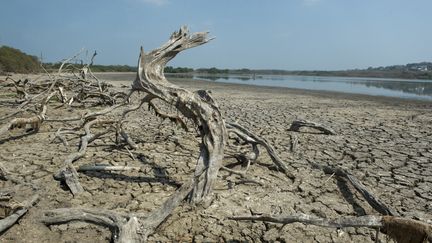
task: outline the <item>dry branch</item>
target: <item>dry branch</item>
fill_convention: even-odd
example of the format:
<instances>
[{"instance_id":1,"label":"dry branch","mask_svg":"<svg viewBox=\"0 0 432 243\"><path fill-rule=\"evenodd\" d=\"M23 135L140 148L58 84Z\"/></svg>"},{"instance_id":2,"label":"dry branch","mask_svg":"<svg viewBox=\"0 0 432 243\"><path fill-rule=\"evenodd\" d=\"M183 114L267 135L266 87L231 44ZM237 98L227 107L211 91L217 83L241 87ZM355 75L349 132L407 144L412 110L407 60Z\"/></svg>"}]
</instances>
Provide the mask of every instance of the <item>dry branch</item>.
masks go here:
<instances>
[{"instance_id":1,"label":"dry branch","mask_svg":"<svg viewBox=\"0 0 432 243\"><path fill-rule=\"evenodd\" d=\"M55 179L64 181L71 191L73 195L77 195L83 191L83 189L79 182L78 174L72 164L75 161L81 158L85 155L88 144L90 143L99 137L110 132L110 129L94 134L90 130L91 127L97 125L112 124L115 122L111 120L104 120L96 119L86 123L84 126L85 134L81 138L80 143L80 147L78 151L69 155L64 162L64 167L55 175Z\"/></svg>"},{"instance_id":2,"label":"dry branch","mask_svg":"<svg viewBox=\"0 0 432 243\"><path fill-rule=\"evenodd\" d=\"M103 165L82 165L84 166L80 166L77 170L78 172L95 171L130 171L132 170L143 171L145 170L141 167L120 166Z\"/></svg>"},{"instance_id":3,"label":"dry branch","mask_svg":"<svg viewBox=\"0 0 432 243\"><path fill-rule=\"evenodd\" d=\"M40 106L38 114L31 117L25 118L15 118L10 121L6 124L1 127L0 130L0 135L4 134L11 130L15 128L25 128L29 124L34 131L38 131L42 122L44 122L46 118L47 106L47 104L56 92L57 91L53 92L43 99L39 105Z\"/></svg>"},{"instance_id":4,"label":"dry branch","mask_svg":"<svg viewBox=\"0 0 432 243\"><path fill-rule=\"evenodd\" d=\"M318 130L324 133L325 134L331 135L335 135L336 134L334 130L323 125L319 123L311 121L305 120L297 120L293 121L289 129L287 130L299 132L301 127L310 127Z\"/></svg>"},{"instance_id":5,"label":"dry branch","mask_svg":"<svg viewBox=\"0 0 432 243\"><path fill-rule=\"evenodd\" d=\"M300 213L285 216L281 215L263 215L245 216L241 216L231 217L228 219L237 220L247 220L271 222L275 223L288 224L299 222L300 223L309 224L324 227L340 228L347 227L382 227L383 225L381 221L383 217L379 216L371 216L349 217L345 217L341 218L333 219L322 218L311 215Z\"/></svg>"},{"instance_id":6,"label":"dry branch","mask_svg":"<svg viewBox=\"0 0 432 243\"><path fill-rule=\"evenodd\" d=\"M46 211L41 221L47 225L60 224L67 223L73 221L83 221L108 227L112 233L112 241L118 243L132 243L145 242L150 234L152 234L158 225L162 223L185 198L189 194L192 189L193 185L192 183L185 183L157 209L148 214L130 213L132 214L123 214L112 211L97 209L68 208Z\"/></svg>"},{"instance_id":7,"label":"dry branch","mask_svg":"<svg viewBox=\"0 0 432 243\"><path fill-rule=\"evenodd\" d=\"M395 211L391 209L382 202L371 192L354 176L346 170L340 168L336 168L324 165L319 165L315 163L311 163L313 167L319 169L323 170L327 174L333 174L340 177L345 178L350 182L353 186L365 199L376 211L383 215L397 216L398 215Z\"/></svg>"},{"instance_id":8,"label":"dry branch","mask_svg":"<svg viewBox=\"0 0 432 243\"><path fill-rule=\"evenodd\" d=\"M302 213L284 216L282 215L265 215L243 216L230 217L229 219L236 220L263 221L284 224L296 223L296 222L324 227L338 228L349 227L358 227L381 228L383 232L390 236L398 243L422 243L427 241L432 242L432 226L428 224L415 220L389 216L375 216L371 215L354 217L344 217L333 219L322 218Z\"/></svg>"},{"instance_id":9,"label":"dry branch","mask_svg":"<svg viewBox=\"0 0 432 243\"><path fill-rule=\"evenodd\" d=\"M295 177L283 161L280 159L272 145L267 142L264 138L262 138L251 132L242 126L236 123L227 123L227 127L230 131L235 133L236 134L245 141L252 144L258 144L264 147L272 160L281 172L282 171L288 177L292 179L295 178ZM255 146L254 149L258 149Z\"/></svg>"},{"instance_id":10,"label":"dry branch","mask_svg":"<svg viewBox=\"0 0 432 243\"><path fill-rule=\"evenodd\" d=\"M0 233L4 232L6 230L15 224L29 209L31 207L36 203L39 197L39 195L37 194L30 199L21 203L22 204L22 208L19 209L12 214L5 218L1 220L0 221Z\"/></svg>"}]
</instances>

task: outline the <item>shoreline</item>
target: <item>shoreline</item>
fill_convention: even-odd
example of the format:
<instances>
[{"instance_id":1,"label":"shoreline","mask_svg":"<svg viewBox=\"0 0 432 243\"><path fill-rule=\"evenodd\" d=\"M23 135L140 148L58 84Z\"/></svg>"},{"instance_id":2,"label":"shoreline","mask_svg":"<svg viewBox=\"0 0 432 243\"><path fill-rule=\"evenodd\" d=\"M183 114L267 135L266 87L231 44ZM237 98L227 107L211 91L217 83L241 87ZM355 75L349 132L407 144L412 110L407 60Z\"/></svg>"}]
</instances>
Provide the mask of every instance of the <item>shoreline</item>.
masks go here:
<instances>
[{"instance_id":1,"label":"shoreline","mask_svg":"<svg viewBox=\"0 0 432 243\"><path fill-rule=\"evenodd\" d=\"M284 87L265 86L248 84L239 84L220 82L215 82L199 79L171 77L167 76L168 80L176 84L185 85L192 89L219 89L223 87L230 87L239 90L245 90L253 92L267 92L283 94L289 94L308 95L317 97L364 101L373 101L381 103L399 105L411 105L432 107L432 101L428 100L396 97L350 93L332 91L320 90L300 89ZM95 75L99 76L106 81L114 84L119 82L124 85L131 83L134 79L126 79L135 73L95 73Z\"/></svg>"},{"instance_id":2,"label":"shoreline","mask_svg":"<svg viewBox=\"0 0 432 243\"><path fill-rule=\"evenodd\" d=\"M199 84L198 87L201 87L201 85L220 89L229 87L244 91L255 92L261 93L265 92L283 94L287 94L304 95L317 97L324 98L332 98L356 101L371 101L388 104L412 105L427 106L432 107L432 101L425 100L404 98L383 96L378 96L362 94L350 93L339 92L322 90L316 90L300 89L283 87L263 86L254 85L246 84L238 84L219 82L214 82L203 80L188 79L176 78L170 78L169 81L180 84L185 84L189 86L193 86L192 83Z\"/></svg>"}]
</instances>

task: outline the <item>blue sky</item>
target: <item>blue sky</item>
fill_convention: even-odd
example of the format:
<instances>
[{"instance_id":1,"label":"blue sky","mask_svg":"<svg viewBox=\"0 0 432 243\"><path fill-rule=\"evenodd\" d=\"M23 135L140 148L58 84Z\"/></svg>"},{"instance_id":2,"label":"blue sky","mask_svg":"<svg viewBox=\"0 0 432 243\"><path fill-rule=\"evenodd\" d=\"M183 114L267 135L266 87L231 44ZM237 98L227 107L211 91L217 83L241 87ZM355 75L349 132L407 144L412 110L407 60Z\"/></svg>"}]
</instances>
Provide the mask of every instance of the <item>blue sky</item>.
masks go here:
<instances>
[{"instance_id":1,"label":"blue sky","mask_svg":"<svg viewBox=\"0 0 432 243\"><path fill-rule=\"evenodd\" d=\"M270 0L266 1L262 0L123 0L1 0L0 27L0 45L8 45L38 56L42 53L45 61L55 62L72 55L82 48L99 51L95 63L102 64L122 64L135 65L140 45L146 50L154 49L165 42L171 33L182 25L188 25L191 31L209 31L216 39L207 44L180 54L169 64L174 66L236 68L303 70L338 70L382 66L432 60L432 0L426 0Z\"/></svg>"}]
</instances>

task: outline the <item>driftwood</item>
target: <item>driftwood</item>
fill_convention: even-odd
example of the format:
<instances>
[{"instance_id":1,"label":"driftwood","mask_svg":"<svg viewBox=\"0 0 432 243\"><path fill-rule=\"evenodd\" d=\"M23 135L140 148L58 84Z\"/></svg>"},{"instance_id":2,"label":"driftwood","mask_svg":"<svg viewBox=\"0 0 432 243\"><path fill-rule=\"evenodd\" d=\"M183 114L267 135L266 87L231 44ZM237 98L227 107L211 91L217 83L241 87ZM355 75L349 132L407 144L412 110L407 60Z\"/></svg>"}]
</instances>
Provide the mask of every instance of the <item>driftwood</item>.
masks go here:
<instances>
[{"instance_id":1,"label":"driftwood","mask_svg":"<svg viewBox=\"0 0 432 243\"><path fill-rule=\"evenodd\" d=\"M147 53L141 48L140 56L138 64L138 74L132 86L133 90L143 91L174 106L185 118L192 120L199 129L202 140L200 147L200 154L197 163L194 176L194 186L189 198L192 201L196 202L200 201L210 193L219 170L221 166L224 155L224 148L227 138L225 124L217 105L208 92L201 90L195 92L191 92L176 86L168 82L163 73L166 63L172 59L181 51L207 43L209 40L206 32L201 32L190 35L186 27L182 27L179 31L173 33L168 42L159 48Z\"/></svg>"},{"instance_id":2,"label":"driftwood","mask_svg":"<svg viewBox=\"0 0 432 243\"><path fill-rule=\"evenodd\" d=\"M292 179L296 178L287 163L280 158L271 144L264 138L255 134L237 123L225 123L218 106L207 90L200 90L192 92L176 86L166 80L163 72L165 65L181 51L201 45L210 40L204 32L189 35L187 28L183 27L178 31L173 33L167 43L159 48L147 53L141 48L138 64L137 75L128 93L110 92L107 85L103 83L92 74L91 68L96 52L92 56L90 62L81 68L77 68L69 62L75 59L79 54L63 61L56 75L52 76L48 73L49 80L42 82L13 83L19 99L18 111L6 117L0 118L0 122L22 113L31 111L30 105L38 105L36 116L14 118L0 128L0 136L14 128L30 124L36 132L42 122L77 122L76 128L58 129L54 136L66 146L69 144L64 134L73 134L79 137L80 144L78 150L72 153L64 159L64 165L54 177L67 185L74 196L85 190L80 184L78 172L99 171L123 171L134 170L145 173L144 169L140 167L101 165L87 165L75 168L73 163L85 156L88 145L101 136L116 136L117 148L126 149L131 157L135 159L134 154L127 148L136 149L140 147L127 132L127 117L130 112L138 111L145 103L157 118L168 120L189 132L188 124L192 123L201 138L196 167L191 180L186 182L158 208L149 213L121 213L109 210L78 208L56 209L45 212L42 221L47 225L60 224L78 220L105 226L112 230L112 242L144 242L185 198L192 203L198 203L208 199L220 169L239 176L246 182L263 185L263 183L246 174L249 167L260 155L260 145L265 148L276 168ZM385 233L398 240L403 237L407 238L407 232L414 234L413 242L430 237L430 225L408 219L398 218L396 213L379 200L356 178L346 170L313 164L317 168L350 182L353 186L381 216L344 217L337 219L326 219L304 214L296 214L287 216L257 215L229 218L237 220L258 220L279 223L288 223L299 222L327 227L364 227L379 228ZM251 145L252 153L233 156L239 161L247 164L245 170L239 171L222 165L229 133L239 141ZM46 115L48 102L54 94L58 95L59 108L66 106L70 109L92 105L106 107L93 112L83 112L79 115L68 117L54 117L50 118ZM300 131L300 127L310 127L327 134L336 134L333 130L318 123L304 120L298 120L291 123L290 131ZM132 94L141 95L141 91L145 93L138 104L133 105L129 102ZM289 150L294 153L298 144L298 138L293 132ZM162 102L171 107L176 109L177 113L166 113L157 102ZM0 179L9 179L6 171L0 167ZM115 111L120 111L121 116L106 118ZM10 219L19 219L22 210ZM65 74L70 68L72 72Z\"/></svg>"},{"instance_id":3,"label":"driftwood","mask_svg":"<svg viewBox=\"0 0 432 243\"><path fill-rule=\"evenodd\" d=\"M293 121L289 129L287 130L299 132L301 127L310 127L318 130L324 133L325 134L332 135L336 135L336 132L332 129L321 124L316 122L305 120L297 120Z\"/></svg>"},{"instance_id":4,"label":"driftwood","mask_svg":"<svg viewBox=\"0 0 432 243\"><path fill-rule=\"evenodd\" d=\"M72 164L75 161L81 158L85 155L88 144L95 140L97 138L110 132L110 130L106 130L95 134L91 132L90 128L93 126L98 125L112 124L115 122L111 120L103 120L95 119L85 124L84 127L86 134L81 137L80 147L78 151L70 155L66 158L64 162L64 166L55 176L56 179L64 181L71 191L74 196L84 191L79 182L79 178L78 174Z\"/></svg>"},{"instance_id":5,"label":"driftwood","mask_svg":"<svg viewBox=\"0 0 432 243\"><path fill-rule=\"evenodd\" d=\"M133 170L140 171L144 171L143 168L139 167L121 166L102 165L82 165L84 166L80 166L77 170L78 172L97 171L129 171Z\"/></svg>"},{"instance_id":6,"label":"driftwood","mask_svg":"<svg viewBox=\"0 0 432 243\"><path fill-rule=\"evenodd\" d=\"M169 198L161 207L148 215L132 214L125 216L117 213L98 210L80 209L63 209L47 212L43 221L47 224L64 223L73 220L81 220L104 225L113 230L113 242L143 242L154 230L172 211L182 201L187 197L190 202L200 202L209 195L222 163L227 135L224 121L217 105L208 93L203 90L191 92L171 84L165 79L163 72L165 64L182 51L205 43L209 40L205 32L190 35L184 26L179 31L172 34L169 41L160 48L148 53L144 52L142 48L139 59L137 77L133 83L131 92L136 91L143 91L147 93L139 105L128 109L123 112L122 119L117 121L118 133L122 133L121 125L128 112L138 109L144 103L148 103L156 115L174 122L187 129L185 122L178 116L164 114L152 103L152 99L160 99L173 106L187 119L191 120L197 127L202 140L200 147L200 153L192 181L182 185L180 189ZM85 126L86 135L81 137L81 145L79 151L70 155L65 161L65 167L59 172L57 177L64 180L74 194L79 193L82 189L79 185L77 173L71 163L84 155L87 144L97 137L90 132L90 124L99 120L98 116L105 112L92 115L96 119L90 122ZM77 119L72 118L67 120L89 120L88 114ZM128 137L123 134L124 140L129 141ZM111 112L113 105L111 110L107 107L106 112Z\"/></svg>"},{"instance_id":7,"label":"driftwood","mask_svg":"<svg viewBox=\"0 0 432 243\"><path fill-rule=\"evenodd\" d=\"M272 160L280 171L282 171L288 177L292 179L296 178L295 177L287 166L277 154L275 150L272 145L268 143L265 139L260 137L253 133L247 130L247 129L236 123L227 123L227 128L228 128L230 132L234 132L236 134L246 142L251 143L253 146L254 151L257 151L256 145L260 145L264 147ZM260 152L255 152L258 157L259 153Z\"/></svg>"},{"instance_id":8,"label":"driftwood","mask_svg":"<svg viewBox=\"0 0 432 243\"><path fill-rule=\"evenodd\" d=\"M288 224L297 222L324 227L342 228L343 227L366 227L379 229L399 243L422 243L427 241L432 242L432 225L420 221L398 217L396 213L382 202L375 196L355 177L350 173L343 169L320 165L312 163L313 167L323 170L325 173L335 175L347 179L353 186L375 210L384 216L377 216L371 215L352 217L344 217L333 219L322 218L311 215L301 213L290 215L265 215L237 216L231 217L228 219L237 220L247 220L271 222L275 223Z\"/></svg>"},{"instance_id":9,"label":"driftwood","mask_svg":"<svg viewBox=\"0 0 432 243\"><path fill-rule=\"evenodd\" d=\"M231 217L228 219L237 220L244 220L261 221L285 224L289 224L298 222L301 223L325 227L335 228L354 227L382 228L384 232L392 238L398 243L415 243L432 242L432 226L416 220L390 216L377 216L371 215L355 217L344 217L333 219L322 218L306 214L298 213L300 214L286 215L265 215L243 216Z\"/></svg>"},{"instance_id":10,"label":"driftwood","mask_svg":"<svg viewBox=\"0 0 432 243\"><path fill-rule=\"evenodd\" d=\"M130 213L132 214L123 214L112 211L97 209L68 208L46 211L41 221L47 225L61 224L73 221L83 221L108 227L112 233L112 242L131 243L145 242L150 234L162 223L190 192L193 187L193 183L185 183L170 197L165 202L161 207L148 214Z\"/></svg>"},{"instance_id":11,"label":"driftwood","mask_svg":"<svg viewBox=\"0 0 432 243\"><path fill-rule=\"evenodd\" d=\"M38 193L30 199L21 203L21 208L16 211L12 214L5 218L0 220L0 233L4 232L6 230L15 224L29 209L31 207L36 203L39 197Z\"/></svg>"},{"instance_id":12,"label":"driftwood","mask_svg":"<svg viewBox=\"0 0 432 243\"><path fill-rule=\"evenodd\" d=\"M10 121L6 124L1 127L0 130L0 135L1 135L15 128L25 128L29 124L34 131L38 131L40 127L41 123L45 121L46 117L47 108L47 104L56 92L53 92L43 99L39 105L40 106L40 110L38 114L31 117L25 118L15 118Z\"/></svg>"},{"instance_id":13,"label":"driftwood","mask_svg":"<svg viewBox=\"0 0 432 243\"><path fill-rule=\"evenodd\" d=\"M357 178L347 171L343 169L323 165L319 165L315 163L310 164L315 168L323 170L324 173L329 174L333 174L340 177L347 179L351 184L376 211L383 215L397 216L396 212L388 207L369 191Z\"/></svg>"}]
</instances>

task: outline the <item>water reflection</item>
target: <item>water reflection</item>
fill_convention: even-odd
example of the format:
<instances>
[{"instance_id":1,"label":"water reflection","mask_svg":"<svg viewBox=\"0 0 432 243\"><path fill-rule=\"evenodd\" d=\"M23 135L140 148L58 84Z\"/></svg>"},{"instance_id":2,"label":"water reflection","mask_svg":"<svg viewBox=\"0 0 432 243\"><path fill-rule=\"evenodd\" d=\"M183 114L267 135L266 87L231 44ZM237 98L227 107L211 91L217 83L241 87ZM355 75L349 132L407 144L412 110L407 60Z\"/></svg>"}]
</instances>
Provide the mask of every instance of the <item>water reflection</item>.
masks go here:
<instances>
[{"instance_id":1,"label":"water reflection","mask_svg":"<svg viewBox=\"0 0 432 243\"><path fill-rule=\"evenodd\" d=\"M237 79L241 81L247 81L251 79L251 77L249 76L244 75L238 76L220 75L222 76L216 75L193 75L194 79L201 79L213 81L221 81L225 80L226 81L230 81L230 79Z\"/></svg>"},{"instance_id":2,"label":"water reflection","mask_svg":"<svg viewBox=\"0 0 432 243\"><path fill-rule=\"evenodd\" d=\"M397 90L408 93L412 93L420 95L427 95L432 96L432 82L427 83L415 82L395 82L397 81L391 82L382 82L384 81L378 82L368 81L363 84L368 87L375 87L393 90Z\"/></svg>"},{"instance_id":3,"label":"water reflection","mask_svg":"<svg viewBox=\"0 0 432 243\"><path fill-rule=\"evenodd\" d=\"M266 75L218 75L196 74L170 74L166 76L180 78L207 80L215 82L223 82L264 86L283 87L300 89L333 91L347 93L352 93L384 96L428 100L432 101L432 80L409 80L391 79L369 78L332 77L300 76ZM130 73L108 73L106 74L98 74L99 78L111 80L133 80L136 74Z\"/></svg>"},{"instance_id":4,"label":"water reflection","mask_svg":"<svg viewBox=\"0 0 432 243\"><path fill-rule=\"evenodd\" d=\"M334 77L293 76L271 75L266 76L244 75L232 76L226 75L222 76L212 75L195 75L193 79L204 79L218 82L241 83L264 86L285 87L291 88L317 90L321 90L341 92L396 97L428 100L432 100L432 80L410 80L388 79L358 78Z\"/></svg>"}]
</instances>

